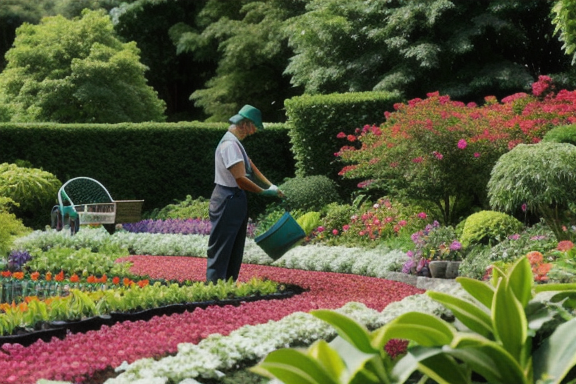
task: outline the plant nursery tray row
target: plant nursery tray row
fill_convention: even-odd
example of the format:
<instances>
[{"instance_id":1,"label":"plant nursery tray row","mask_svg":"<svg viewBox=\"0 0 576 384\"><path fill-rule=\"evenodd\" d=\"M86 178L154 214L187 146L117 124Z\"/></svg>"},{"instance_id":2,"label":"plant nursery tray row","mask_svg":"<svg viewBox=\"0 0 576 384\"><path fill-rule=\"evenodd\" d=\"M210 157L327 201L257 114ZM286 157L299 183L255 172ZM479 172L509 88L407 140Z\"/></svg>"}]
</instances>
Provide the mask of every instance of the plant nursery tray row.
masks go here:
<instances>
[{"instance_id":1,"label":"plant nursery tray row","mask_svg":"<svg viewBox=\"0 0 576 384\"><path fill-rule=\"evenodd\" d=\"M221 306L229 305L238 306L244 302L264 300L287 299L301 292L302 288L294 286L287 289L281 292L265 295L259 295L221 300L210 300L210 301L173 304L138 311L122 312L112 312L109 314L92 317L74 321L55 321L43 323L38 327L42 329L32 331L23 329L18 330L15 334L3 336L0 336L0 345L7 343L15 343L27 346L41 339L46 342L50 341L54 337L62 339L69 333L83 333L92 330L98 330L104 325L110 326L118 322L143 320L147 321L156 316L170 315L181 313L187 311L191 312L198 308L206 309L207 307L216 305Z\"/></svg>"}]
</instances>

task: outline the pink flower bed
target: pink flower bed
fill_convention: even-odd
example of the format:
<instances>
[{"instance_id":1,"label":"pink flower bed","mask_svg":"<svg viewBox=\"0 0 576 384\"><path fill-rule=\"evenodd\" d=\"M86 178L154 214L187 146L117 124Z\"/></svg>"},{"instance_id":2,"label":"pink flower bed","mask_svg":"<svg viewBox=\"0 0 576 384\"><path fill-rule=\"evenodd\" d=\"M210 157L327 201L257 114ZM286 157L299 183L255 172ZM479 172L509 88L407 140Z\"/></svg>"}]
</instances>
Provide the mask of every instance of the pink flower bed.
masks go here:
<instances>
[{"instance_id":1,"label":"pink flower bed","mask_svg":"<svg viewBox=\"0 0 576 384\"><path fill-rule=\"evenodd\" d=\"M227 334L244 325L252 325L278 320L296 311L308 311L318 308L336 309L351 301L361 302L374 309L382 310L387 304L423 291L405 284L376 278L353 275L285 269L281 268L246 264L242 267L240 280L245 281L255 277L266 278L283 283L299 285L309 291L288 299L244 303L239 306L211 307L169 316L155 317L149 321L128 321L83 334L69 334L64 340L54 339L48 343L39 341L27 347L16 344L4 344L0 351L0 383L34 383L40 378L81 382L96 382L91 378L96 372L119 365L124 361L132 362L143 357L156 357L176 352L178 344L184 342L196 343L213 333ZM204 280L206 259L185 257L132 256L128 258L135 263L132 272L140 274L147 274L154 278Z\"/></svg>"}]
</instances>

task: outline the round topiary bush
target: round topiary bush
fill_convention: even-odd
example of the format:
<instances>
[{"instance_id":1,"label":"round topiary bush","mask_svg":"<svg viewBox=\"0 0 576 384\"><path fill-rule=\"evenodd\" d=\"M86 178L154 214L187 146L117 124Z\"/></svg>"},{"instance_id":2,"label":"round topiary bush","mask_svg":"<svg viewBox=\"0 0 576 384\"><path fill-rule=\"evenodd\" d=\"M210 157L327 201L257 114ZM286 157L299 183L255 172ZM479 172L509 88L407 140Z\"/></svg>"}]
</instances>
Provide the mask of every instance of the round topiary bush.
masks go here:
<instances>
[{"instance_id":1,"label":"round topiary bush","mask_svg":"<svg viewBox=\"0 0 576 384\"><path fill-rule=\"evenodd\" d=\"M334 181L327 177L322 175L314 175L316 176L296 177L288 180L278 187L285 195L285 202L289 210L315 211L319 211L327 204L341 201L338 191L338 187Z\"/></svg>"},{"instance_id":2,"label":"round topiary bush","mask_svg":"<svg viewBox=\"0 0 576 384\"><path fill-rule=\"evenodd\" d=\"M542 140L543 142L564 143L568 143L576 146L576 124L571 124L573 125L568 125L556 127L552 129L546 133Z\"/></svg>"},{"instance_id":3,"label":"round topiary bush","mask_svg":"<svg viewBox=\"0 0 576 384\"><path fill-rule=\"evenodd\" d=\"M460 240L465 247L474 244L495 244L501 241L511 235L520 232L523 228L523 224L515 218L502 212L490 211L480 211L469 216L465 221Z\"/></svg>"}]
</instances>

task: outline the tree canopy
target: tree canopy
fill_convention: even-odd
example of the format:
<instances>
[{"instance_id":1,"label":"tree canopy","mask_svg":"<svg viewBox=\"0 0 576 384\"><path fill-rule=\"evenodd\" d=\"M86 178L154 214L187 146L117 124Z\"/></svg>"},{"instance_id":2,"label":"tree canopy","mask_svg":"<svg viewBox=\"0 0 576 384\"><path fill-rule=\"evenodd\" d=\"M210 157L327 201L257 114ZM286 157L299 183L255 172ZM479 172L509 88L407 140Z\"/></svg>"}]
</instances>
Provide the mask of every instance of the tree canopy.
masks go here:
<instances>
[{"instance_id":1,"label":"tree canopy","mask_svg":"<svg viewBox=\"0 0 576 384\"><path fill-rule=\"evenodd\" d=\"M222 121L233 115L245 104L252 104L261 109L266 121L282 121L286 118L283 109L284 100L301 93L302 89L291 86L289 77L284 72L292 52L287 45L288 38L285 32L285 22L304 11L305 0L280 0L223 2L216 0L209 0L199 16L198 22L201 32L191 26L178 25L172 30L179 52L191 52L216 64L216 74L206 82L205 88L196 90L191 96L197 106L203 107L213 121Z\"/></svg>"},{"instance_id":2,"label":"tree canopy","mask_svg":"<svg viewBox=\"0 0 576 384\"><path fill-rule=\"evenodd\" d=\"M80 19L69 20L60 15L43 18L39 25L25 24L18 28L13 46L6 54L8 65L0 75L0 99L8 109L12 121L25 122L37 121L67 123L77 122L92 123L102 123L156 121L164 120L165 103L158 98L153 88L147 85L144 75L145 67L139 60L139 50L134 42L123 43L116 37L111 20L103 11L85 11Z\"/></svg>"},{"instance_id":3,"label":"tree canopy","mask_svg":"<svg viewBox=\"0 0 576 384\"><path fill-rule=\"evenodd\" d=\"M461 0L416 0L405 2L382 0L369 1L351 0L344 3L337 0L312 0L306 7L307 12L294 18L290 26L290 45L295 51L286 72L292 75L292 84L305 87L305 93L323 93L376 90L401 91L407 98L422 97L428 92L437 91L465 101L481 100L484 95L490 94L500 97L516 92L529 90L530 83L540 75L563 72L570 68L568 59L562 54L560 42L553 35L553 26L549 17L551 7L549 2L517 0L476 2Z\"/></svg>"}]
</instances>

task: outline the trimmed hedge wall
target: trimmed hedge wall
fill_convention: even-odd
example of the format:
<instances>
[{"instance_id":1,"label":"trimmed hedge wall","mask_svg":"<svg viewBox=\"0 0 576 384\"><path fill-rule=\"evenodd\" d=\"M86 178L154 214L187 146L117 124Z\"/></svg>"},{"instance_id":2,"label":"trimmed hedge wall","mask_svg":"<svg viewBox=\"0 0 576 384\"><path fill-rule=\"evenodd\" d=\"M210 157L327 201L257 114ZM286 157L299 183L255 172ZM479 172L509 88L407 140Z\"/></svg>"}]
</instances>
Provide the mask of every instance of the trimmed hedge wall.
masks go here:
<instances>
[{"instance_id":1,"label":"trimmed hedge wall","mask_svg":"<svg viewBox=\"0 0 576 384\"><path fill-rule=\"evenodd\" d=\"M345 195L355 187L356 182L345 181L337 174L344 165L336 160L334 155L342 146L351 144L336 137L339 132L343 132L347 134L353 133L356 128L361 128L365 125L379 125L384 122L384 111L393 111L393 104L404 101L399 94L387 92L360 92L352 93L321 95L306 95L294 97L285 101L285 105L288 121L292 129L288 130L296 164L296 175L301 176L325 175L343 187Z\"/></svg>"},{"instance_id":2,"label":"trimmed hedge wall","mask_svg":"<svg viewBox=\"0 0 576 384\"><path fill-rule=\"evenodd\" d=\"M214 150L228 127L228 123L180 122L182 123L102 124L85 125L41 123L31 124L0 124L0 162L13 163L17 160L26 160L32 167L40 168L53 174L63 182L78 176L91 177L101 182L116 200L145 199L144 211L162 207L176 200L184 200L187 195L209 198L213 188L214 168ZM244 140L243 144L254 162L273 183L280 184L286 177L293 177L295 170L286 126L282 124L266 124L266 129ZM249 200L252 216L265 208L270 199L252 195Z\"/></svg>"}]
</instances>

